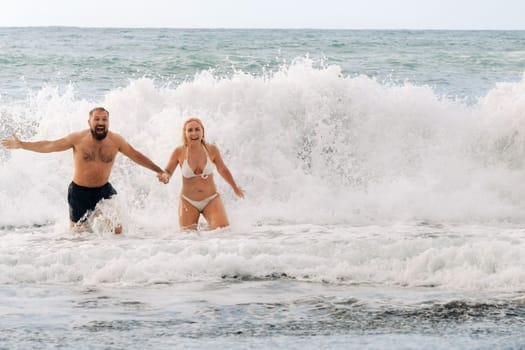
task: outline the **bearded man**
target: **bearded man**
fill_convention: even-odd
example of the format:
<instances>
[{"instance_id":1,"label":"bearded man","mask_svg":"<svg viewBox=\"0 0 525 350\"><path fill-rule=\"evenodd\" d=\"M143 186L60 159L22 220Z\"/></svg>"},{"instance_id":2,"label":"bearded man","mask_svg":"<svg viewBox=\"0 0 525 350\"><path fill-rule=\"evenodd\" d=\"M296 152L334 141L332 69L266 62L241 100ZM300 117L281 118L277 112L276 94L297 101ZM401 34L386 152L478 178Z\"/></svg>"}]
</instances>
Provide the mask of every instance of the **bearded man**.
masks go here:
<instances>
[{"instance_id":1,"label":"bearded man","mask_svg":"<svg viewBox=\"0 0 525 350\"><path fill-rule=\"evenodd\" d=\"M73 149L74 167L74 174L73 179L68 189L68 201L71 227L81 227L86 220L90 212L94 210L99 201L110 198L117 193L108 181L117 153L121 152L136 163L157 173L157 177L162 181L164 171L147 157L135 149L120 135L109 131L109 113L104 107L96 107L89 112L88 129L72 133L62 138L51 141L37 141L33 142L21 141L14 133L11 139L3 139L0 144L9 149L21 149L43 153L59 152ZM118 234L122 232L122 226L118 223L113 229L114 233Z\"/></svg>"}]
</instances>

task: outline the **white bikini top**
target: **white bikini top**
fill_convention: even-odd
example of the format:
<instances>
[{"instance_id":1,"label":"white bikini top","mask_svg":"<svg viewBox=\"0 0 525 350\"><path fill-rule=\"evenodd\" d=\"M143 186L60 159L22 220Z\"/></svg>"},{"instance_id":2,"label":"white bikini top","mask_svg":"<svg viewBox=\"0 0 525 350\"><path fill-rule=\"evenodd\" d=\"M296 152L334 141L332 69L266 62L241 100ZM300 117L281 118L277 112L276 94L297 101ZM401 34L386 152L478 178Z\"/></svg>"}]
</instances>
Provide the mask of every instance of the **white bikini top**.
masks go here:
<instances>
[{"instance_id":1,"label":"white bikini top","mask_svg":"<svg viewBox=\"0 0 525 350\"><path fill-rule=\"evenodd\" d=\"M199 176L204 179L207 179L209 175L213 173L214 167L213 168L213 163L209 157L208 153L205 147L203 146L206 156L206 164L204 168L202 173L198 174L195 174L193 170L190 167L188 163L188 149L186 146L186 152L185 159L181 167L182 176L185 178L192 178L198 176Z\"/></svg>"}]
</instances>

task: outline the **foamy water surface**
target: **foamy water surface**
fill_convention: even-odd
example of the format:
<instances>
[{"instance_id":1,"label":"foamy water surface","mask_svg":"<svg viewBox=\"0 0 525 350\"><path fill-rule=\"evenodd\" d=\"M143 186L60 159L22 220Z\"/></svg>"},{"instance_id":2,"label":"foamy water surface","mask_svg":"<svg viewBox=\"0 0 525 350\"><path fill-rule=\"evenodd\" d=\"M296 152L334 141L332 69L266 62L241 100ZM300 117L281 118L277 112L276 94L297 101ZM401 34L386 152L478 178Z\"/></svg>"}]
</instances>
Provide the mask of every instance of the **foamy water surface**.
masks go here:
<instances>
[{"instance_id":1,"label":"foamy water surface","mask_svg":"<svg viewBox=\"0 0 525 350\"><path fill-rule=\"evenodd\" d=\"M520 348L523 344L525 274L524 157L525 64L520 55L521 32L299 31L219 31L121 30L48 28L42 45L32 39L36 29L0 29L0 45L6 53L0 75L9 83L0 96L0 138L16 133L24 140L55 139L87 126L87 112L99 104L110 110L111 128L162 167L180 141L182 122L191 115L203 119L208 141L216 144L238 183L246 190L246 198L240 201L217 173L215 179L232 223L230 229L181 233L176 216L181 176L178 170L169 185L160 184L152 172L119 155L110 180L120 194L100 206L105 216L93 219L93 232L70 233L66 196L73 165L71 152L41 154L0 148L0 347L12 349L68 347L82 349L105 348L226 348L396 348L409 349ZM126 229L121 236L110 234L103 218L119 217ZM108 47L81 51L104 36Z\"/></svg>"}]
</instances>

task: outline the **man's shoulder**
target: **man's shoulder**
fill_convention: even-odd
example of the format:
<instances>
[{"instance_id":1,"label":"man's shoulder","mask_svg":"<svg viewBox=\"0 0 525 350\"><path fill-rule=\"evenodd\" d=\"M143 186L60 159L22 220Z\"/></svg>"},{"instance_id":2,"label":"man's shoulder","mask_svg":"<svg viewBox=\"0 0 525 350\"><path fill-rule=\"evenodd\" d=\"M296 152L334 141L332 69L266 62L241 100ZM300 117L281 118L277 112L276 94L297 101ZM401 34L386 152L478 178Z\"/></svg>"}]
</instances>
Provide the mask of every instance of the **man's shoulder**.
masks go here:
<instances>
[{"instance_id":1,"label":"man's shoulder","mask_svg":"<svg viewBox=\"0 0 525 350\"><path fill-rule=\"evenodd\" d=\"M117 133L110 131L108 131L107 138L113 142L117 144L121 144L125 142L127 141L124 138L124 137Z\"/></svg>"},{"instance_id":2,"label":"man's shoulder","mask_svg":"<svg viewBox=\"0 0 525 350\"><path fill-rule=\"evenodd\" d=\"M84 130L73 132L67 135L66 138L72 141L73 143L80 142L82 139L83 138L88 135L89 131L90 130L86 129Z\"/></svg>"}]
</instances>

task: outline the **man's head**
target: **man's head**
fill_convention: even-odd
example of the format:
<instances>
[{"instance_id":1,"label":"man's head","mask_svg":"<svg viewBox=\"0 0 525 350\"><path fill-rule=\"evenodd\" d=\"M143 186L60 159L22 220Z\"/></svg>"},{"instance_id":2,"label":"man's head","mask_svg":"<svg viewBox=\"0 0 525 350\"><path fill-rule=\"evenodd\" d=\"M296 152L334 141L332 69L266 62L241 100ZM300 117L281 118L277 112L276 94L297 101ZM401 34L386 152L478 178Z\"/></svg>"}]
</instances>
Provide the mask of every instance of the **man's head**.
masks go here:
<instances>
[{"instance_id":1,"label":"man's head","mask_svg":"<svg viewBox=\"0 0 525 350\"><path fill-rule=\"evenodd\" d=\"M109 128L109 112L105 108L101 107L96 107L89 112L89 116L88 123L90 127L91 133L94 138L98 140L103 140L107 135Z\"/></svg>"}]
</instances>

